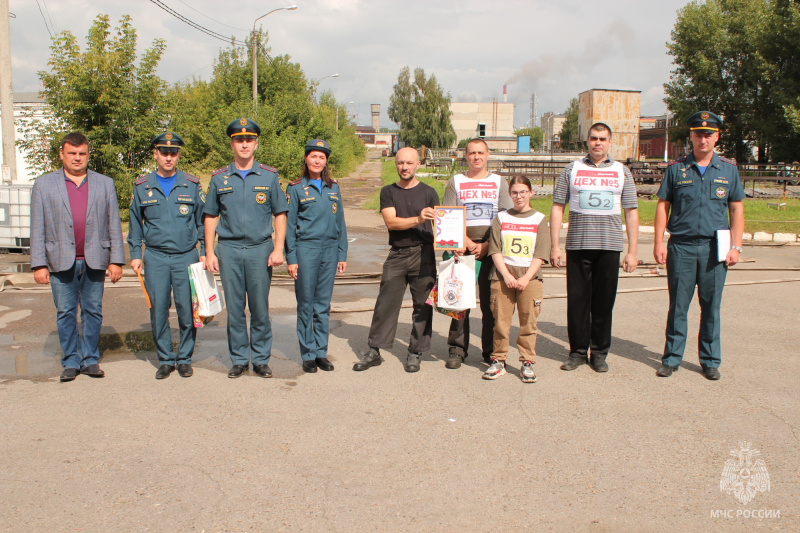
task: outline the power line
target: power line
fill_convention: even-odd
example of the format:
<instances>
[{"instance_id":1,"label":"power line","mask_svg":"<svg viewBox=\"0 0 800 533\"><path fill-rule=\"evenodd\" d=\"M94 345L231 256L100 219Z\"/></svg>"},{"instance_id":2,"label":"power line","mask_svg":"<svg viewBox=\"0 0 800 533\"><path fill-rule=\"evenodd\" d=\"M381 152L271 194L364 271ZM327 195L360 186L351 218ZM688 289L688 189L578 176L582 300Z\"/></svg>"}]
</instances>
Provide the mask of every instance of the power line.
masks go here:
<instances>
[{"instance_id":1,"label":"power line","mask_svg":"<svg viewBox=\"0 0 800 533\"><path fill-rule=\"evenodd\" d=\"M36 0L37 6L39 10L45 24L47 30L52 40L53 36L54 38L53 33L48 25L47 19L46 19L38 0Z\"/></svg>"},{"instance_id":2,"label":"power line","mask_svg":"<svg viewBox=\"0 0 800 533\"><path fill-rule=\"evenodd\" d=\"M229 28L247 32L251 31L249 30L231 26L223 23L212 17L206 15L193 7L182 0L177 0L182 4L208 19L218 23L219 24L225 26Z\"/></svg>"},{"instance_id":3,"label":"power line","mask_svg":"<svg viewBox=\"0 0 800 533\"><path fill-rule=\"evenodd\" d=\"M57 33L53 24L52 19L49 13L49 10L46 4L46 0L42 0L42 4L44 5L46 15L52 29L54 33Z\"/></svg>"},{"instance_id":4,"label":"power line","mask_svg":"<svg viewBox=\"0 0 800 533\"><path fill-rule=\"evenodd\" d=\"M236 44L236 38L227 37L201 25L192 21L174 10L165 4L160 0L149 0L163 10L177 18L188 25L212 37L227 43L233 46L244 47L244 44L240 45Z\"/></svg>"}]
</instances>

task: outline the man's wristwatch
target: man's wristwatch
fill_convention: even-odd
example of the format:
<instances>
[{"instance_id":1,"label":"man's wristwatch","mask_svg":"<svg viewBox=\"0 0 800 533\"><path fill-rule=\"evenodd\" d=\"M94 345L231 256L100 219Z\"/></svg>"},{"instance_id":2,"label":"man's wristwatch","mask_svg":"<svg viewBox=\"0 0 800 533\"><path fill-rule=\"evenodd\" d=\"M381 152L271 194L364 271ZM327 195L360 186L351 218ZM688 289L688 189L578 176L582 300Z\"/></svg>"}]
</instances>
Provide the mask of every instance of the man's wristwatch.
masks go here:
<instances>
[{"instance_id":1,"label":"man's wristwatch","mask_svg":"<svg viewBox=\"0 0 800 533\"><path fill-rule=\"evenodd\" d=\"M743 252L743 248L740 246L731 246L731 249L734 250L738 251L741 254Z\"/></svg>"}]
</instances>

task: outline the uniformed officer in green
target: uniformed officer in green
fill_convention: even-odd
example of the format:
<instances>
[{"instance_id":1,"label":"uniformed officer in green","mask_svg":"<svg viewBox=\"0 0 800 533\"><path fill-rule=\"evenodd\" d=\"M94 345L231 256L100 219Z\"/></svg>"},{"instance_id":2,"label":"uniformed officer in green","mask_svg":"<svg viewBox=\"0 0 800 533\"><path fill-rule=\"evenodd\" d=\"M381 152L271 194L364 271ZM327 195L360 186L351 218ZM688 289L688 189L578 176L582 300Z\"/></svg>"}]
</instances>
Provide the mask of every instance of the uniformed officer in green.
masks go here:
<instances>
[{"instance_id":1,"label":"uniformed officer in green","mask_svg":"<svg viewBox=\"0 0 800 533\"><path fill-rule=\"evenodd\" d=\"M132 269L138 273L144 265L145 283L151 304L150 315L152 332L160 367L156 373L156 379L165 379L177 368L179 375L186 378L192 375L191 359L195 344L196 331L193 324L191 294L188 272L189 265L204 260L203 207L204 194L198 179L177 169L176 165L180 158L180 150L184 143L178 135L171 132L164 132L151 141L157 166L156 171L135 181L130 210L130 225L128 239ZM177 354L174 353L169 325L169 311L172 293L178 318L180 337ZM144 259L142 252L143 242L145 246ZM198 240L200 245L199 257L197 247Z\"/></svg>"},{"instance_id":2,"label":"uniformed officer in green","mask_svg":"<svg viewBox=\"0 0 800 533\"><path fill-rule=\"evenodd\" d=\"M655 221L654 257L658 264L667 264L668 284L670 302L666 330L666 341L662 363L657 372L658 377L669 377L680 366L685 348L688 324L687 315L696 285L701 309L699 339L699 359L705 378L718 381L721 358L720 339L720 309L722 293L728 267L739 262L744 228L743 189L735 162L718 155L714 151L723 122L721 118L709 111L699 111L687 119L694 152L669 163L659 190ZM730 230L730 248L723 261L718 261L717 230ZM666 248L663 241L665 228L671 233Z\"/></svg>"},{"instance_id":3,"label":"uniformed officer in green","mask_svg":"<svg viewBox=\"0 0 800 533\"><path fill-rule=\"evenodd\" d=\"M319 138L307 142L301 178L291 182L287 189L289 208L286 239L286 254L288 271L295 280L295 291L297 303L297 333L300 346L303 370L310 373L316 372L318 368L325 371L333 371L334 367L327 357L330 307L336 272L341 273L345 271L348 246L343 207L340 190L337 182L331 179L327 161L331 151L327 142Z\"/></svg>"},{"instance_id":4,"label":"uniformed officer in green","mask_svg":"<svg viewBox=\"0 0 800 533\"><path fill-rule=\"evenodd\" d=\"M258 163L254 157L261 129L253 120L242 118L233 121L226 129L235 158L231 164L216 171L212 175L205 207L206 269L215 272L220 272L227 311L228 344L232 365L227 377L237 378L247 371L251 360L255 374L266 379L273 375L268 365L271 356L272 334L268 311L268 298L273 267L283 264L287 203L279 182L277 169ZM249 337L244 310L246 301L250 314ZM217 247L213 247L215 234L218 238Z\"/></svg>"}]
</instances>

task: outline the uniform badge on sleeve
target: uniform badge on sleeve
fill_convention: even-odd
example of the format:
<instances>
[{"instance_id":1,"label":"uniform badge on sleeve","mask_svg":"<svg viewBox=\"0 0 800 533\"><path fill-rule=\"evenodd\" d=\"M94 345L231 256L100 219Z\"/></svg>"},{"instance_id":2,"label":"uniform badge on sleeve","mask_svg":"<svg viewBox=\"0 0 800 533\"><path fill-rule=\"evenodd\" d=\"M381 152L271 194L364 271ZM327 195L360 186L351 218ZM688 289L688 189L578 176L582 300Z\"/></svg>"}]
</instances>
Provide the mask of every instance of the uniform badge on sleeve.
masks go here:
<instances>
[{"instance_id":1,"label":"uniform badge on sleeve","mask_svg":"<svg viewBox=\"0 0 800 533\"><path fill-rule=\"evenodd\" d=\"M206 195L204 192L200 191L199 193L199 197L202 202L205 203L206 199Z\"/></svg>"},{"instance_id":2,"label":"uniform badge on sleeve","mask_svg":"<svg viewBox=\"0 0 800 533\"><path fill-rule=\"evenodd\" d=\"M189 212L189 206L184 204L179 206L179 210L180 214L185 215L187 215Z\"/></svg>"},{"instance_id":3,"label":"uniform badge on sleeve","mask_svg":"<svg viewBox=\"0 0 800 533\"><path fill-rule=\"evenodd\" d=\"M255 195L255 199L258 204L263 204L267 201L267 196L264 192L260 192Z\"/></svg>"},{"instance_id":4,"label":"uniform badge on sleeve","mask_svg":"<svg viewBox=\"0 0 800 533\"><path fill-rule=\"evenodd\" d=\"M726 189L722 187L718 187L715 192L716 192L716 196L721 199L725 198L726 196Z\"/></svg>"},{"instance_id":5,"label":"uniform badge on sleeve","mask_svg":"<svg viewBox=\"0 0 800 533\"><path fill-rule=\"evenodd\" d=\"M335 214L337 213L338 205L339 204L333 203L331 207L332 209L332 213Z\"/></svg>"}]
</instances>

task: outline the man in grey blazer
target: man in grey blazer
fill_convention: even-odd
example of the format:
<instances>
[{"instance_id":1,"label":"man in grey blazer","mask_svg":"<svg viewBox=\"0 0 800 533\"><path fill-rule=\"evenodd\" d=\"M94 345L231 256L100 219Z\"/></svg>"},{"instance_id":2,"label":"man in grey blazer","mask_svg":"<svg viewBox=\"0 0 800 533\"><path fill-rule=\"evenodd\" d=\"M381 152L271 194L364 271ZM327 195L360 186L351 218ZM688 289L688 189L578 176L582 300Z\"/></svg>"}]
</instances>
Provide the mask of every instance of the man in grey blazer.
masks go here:
<instances>
[{"instance_id":1,"label":"man in grey blazer","mask_svg":"<svg viewBox=\"0 0 800 533\"><path fill-rule=\"evenodd\" d=\"M80 372L94 377L103 377L104 373L99 366L99 338L102 321L102 301L105 275L115 284L120 278L125 260L117 198L113 180L106 176L87 170L89 149L87 137L74 131L63 138L59 154L64 168L37 178L33 187L31 205L31 265L36 283L51 285L54 302L57 310L57 330L63 352L61 382L72 381ZM80 332L77 325L77 309L80 304L81 310Z\"/></svg>"}]
</instances>

